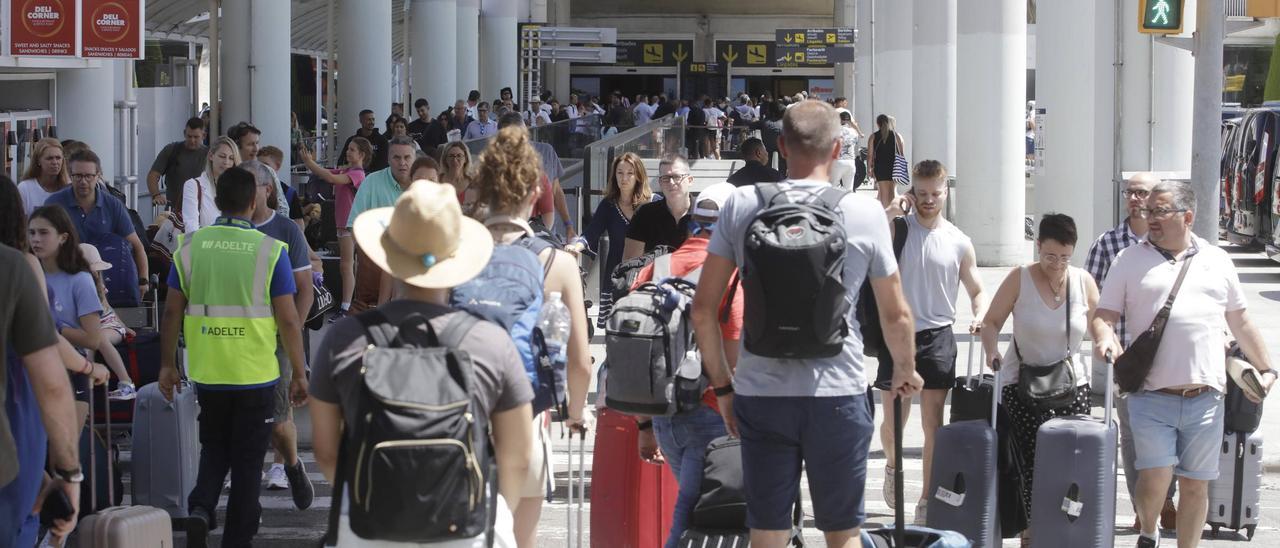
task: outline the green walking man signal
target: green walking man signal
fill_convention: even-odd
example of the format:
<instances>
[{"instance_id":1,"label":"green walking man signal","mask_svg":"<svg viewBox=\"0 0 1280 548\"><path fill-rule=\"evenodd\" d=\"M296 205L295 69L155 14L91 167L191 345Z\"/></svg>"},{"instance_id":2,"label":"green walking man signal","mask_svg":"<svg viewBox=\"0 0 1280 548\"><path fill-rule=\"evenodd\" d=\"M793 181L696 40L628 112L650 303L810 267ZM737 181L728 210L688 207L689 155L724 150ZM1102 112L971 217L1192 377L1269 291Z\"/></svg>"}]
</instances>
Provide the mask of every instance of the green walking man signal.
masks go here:
<instances>
[{"instance_id":1,"label":"green walking man signal","mask_svg":"<svg viewBox=\"0 0 1280 548\"><path fill-rule=\"evenodd\" d=\"M1139 32L1150 34L1181 34L1183 27L1184 0L1139 0Z\"/></svg>"}]
</instances>

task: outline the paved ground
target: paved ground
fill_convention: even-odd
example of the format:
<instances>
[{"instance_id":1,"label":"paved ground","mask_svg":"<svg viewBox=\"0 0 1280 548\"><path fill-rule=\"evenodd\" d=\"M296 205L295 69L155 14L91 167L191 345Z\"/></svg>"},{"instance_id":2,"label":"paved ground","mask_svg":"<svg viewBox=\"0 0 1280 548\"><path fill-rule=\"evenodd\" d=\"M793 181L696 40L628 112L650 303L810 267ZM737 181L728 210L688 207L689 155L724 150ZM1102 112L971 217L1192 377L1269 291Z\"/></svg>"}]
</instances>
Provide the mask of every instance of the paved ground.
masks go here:
<instances>
[{"instance_id":1,"label":"paved ground","mask_svg":"<svg viewBox=\"0 0 1280 548\"><path fill-rule=\"evenodd\" d=\"M304 451L303 456L316 483L316 500L312 509L302 512L294 510L287 491L264 491L262 502L264 509L263 523L255 545L263 548L312 546L325 527L331 492L330 488L319 476L310 451ZM1245 253L1231 249L1248 294L1251 314L1269 342L1272 362L1280 365L1280 267L1254 253ZM1262 487L1262 520L1252 544L1258 546L1280 546L1280 476L1274 473L1280 469L1280 452L1270 450L1265 458L1267 470ZM555 500L545 505L539 532L539 547L566 547L566 508L563 485L567 460L566 447L557 437L553 462L559 483ZM886 525L892 521L892 513L880 497L885 461L878 441L872 441L867 488L868 527ZM919 452L923 439L913 412L913 419L906 427L906 500L913 500L921 490ZM1128 527L1134 518L1123 481L1121 476L1116 482L1121 486L1117 508L1117 546L1134 546L1137 537ZM1266 408L1262 429L1266 439L1280 439L1280 404L1273 403ZM981 276L992 293L1008 271L1003 268L984 268ZM1232 546L1243 539L1225 531L1221 539L1209 539L1207 528L1203 546L1221 547ZM805 517L805 536L811 546L821 546L821 535L814 527L810 516ZM310 438L305 411L299 422L303 439ZM603 353L602 340L598 336L592 352L599 358ZM960 352L962 368L968 342L962 335ZM962 303L961 325L968 321L968 303ZM582 513L589 516L591 507L588 503ZM1013 540L1003 543L1007 547L1018 545ZM185 541L179 536L177 546L185 546ZM804 492L806 506L809 500L806 485ZM592 446L592 440L588 438L588 452ZM590 468L591 454L585 458ZM1101 408L1094 408L1095 415L1101 413ZM124 458L127 463L129 455L126 450Z\"/></svg>"}]
</instances>

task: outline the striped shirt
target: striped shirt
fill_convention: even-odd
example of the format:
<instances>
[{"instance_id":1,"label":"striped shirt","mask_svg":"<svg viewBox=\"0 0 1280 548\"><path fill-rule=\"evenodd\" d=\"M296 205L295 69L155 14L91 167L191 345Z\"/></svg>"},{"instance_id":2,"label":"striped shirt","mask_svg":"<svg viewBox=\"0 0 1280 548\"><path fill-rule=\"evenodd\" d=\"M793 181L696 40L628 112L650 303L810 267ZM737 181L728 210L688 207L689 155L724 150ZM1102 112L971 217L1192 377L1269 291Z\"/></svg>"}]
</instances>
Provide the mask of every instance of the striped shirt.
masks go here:
<instances>
[{"instance_id":1,"label":"striped shirt","mask_svg":"<svg viewBox=\"0 0 1280 548\"><path fill-rule=\"evenodd\" d=\"M1131 229L1127 218L1121 224L1099 236L1090 247L1086 261L1085 269L1092 275L1100 289L1117 255L1126 248L1143 241L1145 238L1137 236ZM1125 322L1123 316L1115 326L1115 333L1122 346L1128 343L1125 330Z\"/></svg>"}]
</instances>

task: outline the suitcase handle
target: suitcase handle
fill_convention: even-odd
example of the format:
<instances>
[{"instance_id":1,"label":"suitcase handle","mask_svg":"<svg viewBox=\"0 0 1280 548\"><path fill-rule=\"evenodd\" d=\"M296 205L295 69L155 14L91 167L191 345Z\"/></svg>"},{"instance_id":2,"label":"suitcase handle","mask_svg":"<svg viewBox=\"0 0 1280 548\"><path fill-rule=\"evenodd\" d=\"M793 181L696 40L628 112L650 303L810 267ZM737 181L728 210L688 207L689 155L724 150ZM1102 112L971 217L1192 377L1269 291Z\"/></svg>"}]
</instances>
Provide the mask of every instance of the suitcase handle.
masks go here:
<instances>
[{"instance_id":1,"label":"suitcase handle","mask_svg":"<svg viewBox=\"0 0 1280 548\"><path fill-rule=\"evenodd\" d=\"M94 513L98 512L96 494L96 444L93 438L96 434L94 392L93 380L90 376L88 423L89 431L89 443L90 459L88 468L90 489L90 512ZM105 428L104 445L107 451L106 459L108 479L107 483L108 507L114 502L114 475L110 443L111 439L111 413L108 386L105 382L102 387L105 405Z\"/></svg>"},{"instance_id":2,"label":"suitcase handle","mask_svg":"<svg viewBox=\"0 0 1280 548\"><path fill-rule=\"evenodd\" d=\"M1105 356L1106 366L1105 399L1104 424L1110 427L1112 420L1114 393L1114 376L1115 358L1111 351L1108 351Z\"/></svg>"}]
</instances>

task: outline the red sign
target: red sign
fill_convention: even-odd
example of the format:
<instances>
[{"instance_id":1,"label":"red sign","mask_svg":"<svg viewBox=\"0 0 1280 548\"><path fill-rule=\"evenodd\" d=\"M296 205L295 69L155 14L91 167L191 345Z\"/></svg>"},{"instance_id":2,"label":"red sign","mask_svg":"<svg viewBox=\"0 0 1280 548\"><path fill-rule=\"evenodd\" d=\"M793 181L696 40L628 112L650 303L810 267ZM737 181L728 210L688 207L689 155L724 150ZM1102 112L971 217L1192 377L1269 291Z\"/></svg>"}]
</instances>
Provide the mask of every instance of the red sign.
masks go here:
<instances>
[{"instance_id":1,"label":"red sign","mask_svg":"<svg viewBox=\"0 0 1280 548\"><path fill-rule=\"evenodd\" d=\"M16 56L74 56L77 36L76 14L77 0L12 0L10 16L11 25L9 54Z\"/></svg>"},{"instance_id":2,"label":"red sign","mask_svg":"<svg viewBox=\"0 0 1280 548\"><path fill-rule=\"evenodd\" d=\"M142 28L142 0L83 0L82 13L81 57L94 58L140 59L143 55Z\"/></svg>"}]
</instances>

